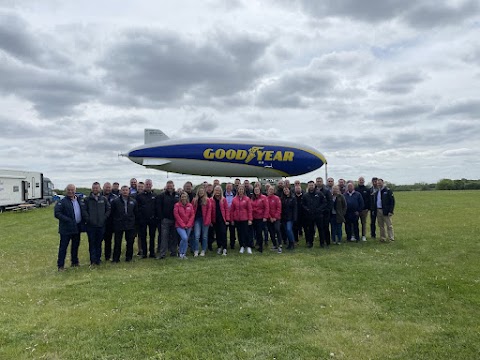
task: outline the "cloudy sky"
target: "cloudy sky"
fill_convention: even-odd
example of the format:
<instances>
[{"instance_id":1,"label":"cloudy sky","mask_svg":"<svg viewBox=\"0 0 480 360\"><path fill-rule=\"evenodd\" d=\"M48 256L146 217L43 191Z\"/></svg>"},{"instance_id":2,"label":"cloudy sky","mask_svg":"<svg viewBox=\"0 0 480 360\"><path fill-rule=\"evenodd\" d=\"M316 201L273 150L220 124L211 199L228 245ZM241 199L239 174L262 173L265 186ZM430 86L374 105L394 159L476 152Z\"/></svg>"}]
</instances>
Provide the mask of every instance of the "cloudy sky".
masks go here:
<instances>
[{"instance_id":1,"label":"cloudy sky","mask_svg":"<svg viewBox=\"0 0 480 360\"><path fill-rule=\"evenodd\" d=\"M350 0L246 1L235 0L183 1L30 1L0 0L0 167L43 171L60 188L70 182L88 186L94 181L117 180L124 184L132 175L141 180L151 176L155 185L164 185L167 173L146 169L116 155L143 143L143 128L160 128L171 137L238 137L275 138L308 144L322 152L328 160L329 176L349 178L380 176L394 183L434 182L442 178L480 178L480 2L476 0L451 1L379 0L364 1ZM324 174L323 169L298 178L305 180ZM180 186L187 177L168 174ZM198 182L204 178L189 177Z\"/></svg>"}]
</instances>

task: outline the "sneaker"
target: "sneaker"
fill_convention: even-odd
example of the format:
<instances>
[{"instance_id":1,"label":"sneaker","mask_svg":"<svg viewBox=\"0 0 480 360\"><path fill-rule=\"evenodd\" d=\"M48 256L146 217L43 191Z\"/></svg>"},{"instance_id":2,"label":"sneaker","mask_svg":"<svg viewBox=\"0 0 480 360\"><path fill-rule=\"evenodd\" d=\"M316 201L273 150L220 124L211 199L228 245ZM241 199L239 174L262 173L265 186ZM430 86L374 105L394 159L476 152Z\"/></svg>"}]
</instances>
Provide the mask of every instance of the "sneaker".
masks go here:
<instances>
[{"instance_id":1,"label":"sneaker","mask_svg":"<svg viewBox=\"0 0 480 360\"><path fill-rule=\"evenodd\" d=\"M353 235L350 239L351 243L352 242L356 241L355 237Z\"/></svg>"},{"instance_id":2,"label":"sneaker","mask_svg":"<svg viewBox=\"0 0 480 360\"><path fill-rule=\"evenodd\" d=\"M243 248L245 247L241 247L239 253L242 254L243 254L245 249Z\"/></svg>"},{"instance_id":3,"label":"sneaker","mask_svg":"<svg viewBox=\"0 0 480 360\"><path fill-rule=\"evenodd\" d=\"M183 260L184 260L188 259L186 255L184 254L180 254L179 258Z\"/></svg>"},{"instance_id":4,"label":"sneaker","mask_svg":"<svg viewBox=\"0 0 480 360\"><path fill-rule=\"evenodd\" d=\"M58 271L60 272L64 272L66 270L65 267L58 267Z\"/></svg>"},{"instance_id":5,"label":"sneaker","mask_svg":"<svg viewBox=\"0 0 480 360\"><path fill-rule=\"evenodd\" d=\"M223 256L227 256L227 249L223 249L223 253L222 254Z\"/></svg>"},{"instance_id":6,"label":"sneaker","mask_svg":"<svg viewBox=\"0 0 480 360\"><path fill-rule=\"evenodd\" d=\"M249 247L247 247L247 252L248 254L252 254L252 249Z\"/></svg>"},{"instance_id":7,"label":"sneaker","mask_svg":"<svg viewBox=\"0 0 480 360\"><path fill-rule=\"evenodd\" d=\"M204 257L205 256L205 252L203 249L200 254L201 257Z\"/></svg>"},{"instance_id":8,"label":"sneaker","mask_svg":"<svg viewBox=\"0 0 480 360\"><path fill-rule=\"evenodd\" d=\"M273 250L277 250L278 249L277 246L274 246L270 249Z\"/></svg>"},{"instance_id":9,"label":"sneaker","mask_svg":"<svg viewBox=\"0 0 480 360\"><path fill-rule=\"evenodd\" d=\"M220 255L222 253L222 249L220 248L217 249L217 254Z\"/></svg>"},{"instance_id":10,"label":"sneaker","mask_svg":"<svg viewBox=\"0 0 480 360\"><path fill-rule=\"evenodd\" d=\"M195 251L194 252L194 257L198 257L198 250L197 250Z\"/></svg>"},{"instance_id":11,"label":"sneaker","mask_svg":"<svg viewBox=\"0 0 480 360\"><path fill-rule=\"evenodd\" d=\"M362 236L362 241L365 242L367 241L366 236Z\"/></svg>"},{"instance_id":12,"label":"sneaker","mask_svg":"<svg viewBox=\"0 0 480 360\"><path fill-rule=\"evenodd\" d=\"M278 252L279 254L282 253L282 247L278 247Z\"/></svg>"}]
</instances>

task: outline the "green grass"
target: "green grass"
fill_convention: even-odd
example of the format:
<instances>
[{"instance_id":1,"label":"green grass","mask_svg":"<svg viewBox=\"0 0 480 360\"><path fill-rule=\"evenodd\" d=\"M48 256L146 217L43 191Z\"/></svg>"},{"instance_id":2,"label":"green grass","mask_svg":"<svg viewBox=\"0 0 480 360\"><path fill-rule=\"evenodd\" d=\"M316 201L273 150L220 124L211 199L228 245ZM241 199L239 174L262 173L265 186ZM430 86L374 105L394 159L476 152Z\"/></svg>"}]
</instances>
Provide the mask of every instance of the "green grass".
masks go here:
<instances>
[{"instance_id":1,"label":"green grass","mask_svg":"<svg viewBox=\"0 0 480 360\"><path fill-rule=\"evenodd\" d=\"M83 266L58 273L55 268L58 246L57 223L50 208L23 213L0 214L0 359L476 359L480 357L480 227L479 223L480 191L445 192L408 192L396 194L398 204L394 218L396 242L384 245L370 240L366 243L334 246L328 251L319 248L305 249L304 242L292 253L239 254L231 251L226 258L209 253L207 257L182 261L172 258L165 261L135 259L134 263L104 264L94 270L88 269L88 241L82 234L80 260Z\"/></svg>"}]
</instances>

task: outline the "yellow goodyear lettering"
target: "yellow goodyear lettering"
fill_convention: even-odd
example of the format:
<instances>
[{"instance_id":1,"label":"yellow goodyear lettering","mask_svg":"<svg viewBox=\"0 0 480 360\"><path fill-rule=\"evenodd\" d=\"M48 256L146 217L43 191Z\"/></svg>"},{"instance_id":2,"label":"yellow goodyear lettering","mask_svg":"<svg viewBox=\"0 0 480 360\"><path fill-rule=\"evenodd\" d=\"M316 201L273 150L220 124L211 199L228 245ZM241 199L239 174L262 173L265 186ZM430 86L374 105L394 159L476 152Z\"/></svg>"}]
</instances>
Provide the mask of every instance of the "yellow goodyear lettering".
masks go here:
<instances>
[{"instance_id":1,"label":"yellow goodyear lettering","mask_svg":"<svg viewBox=\"0 0 480 360\"><path fill-rule=\"evenodd\" d=\"M295 153L293 151L267 150L262 150L265 148L263 147L254 146L247 150L242 149L238 150L232 149L226 149L220 148L215 150L211 148L204 149L203 155L204 159L211 160L220 160L224 159L241 161L243 160L248 163L255 159L259 162L264 161L278 161L280 162L293 161Z\"/></svg>"}]
</instances>

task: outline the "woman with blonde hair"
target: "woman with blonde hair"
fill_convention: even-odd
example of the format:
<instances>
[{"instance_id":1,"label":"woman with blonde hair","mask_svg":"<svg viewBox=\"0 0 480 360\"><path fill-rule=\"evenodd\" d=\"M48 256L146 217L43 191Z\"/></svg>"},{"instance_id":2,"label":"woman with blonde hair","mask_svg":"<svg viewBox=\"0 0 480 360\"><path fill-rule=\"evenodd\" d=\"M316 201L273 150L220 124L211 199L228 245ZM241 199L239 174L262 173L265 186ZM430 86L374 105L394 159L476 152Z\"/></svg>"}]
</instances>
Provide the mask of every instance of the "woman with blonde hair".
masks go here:
<instances>
[{"instance_id":1,"label":"woman with blonde hair","mask_svg":"<svg viewBox=\"0 0 480 360\"><path fill-rule=\"evenodd\" d=\"M188 239L193 226L195 213L192 205L189 201L188 194L185 192L181 194L180 201L174 205L174 211L175 225L177 232L180 237L180 242L179 249L180 259L187 259L186 254L187 249L188 245Z\"/></svg>"},{"instance_id":2,"label":"woman with blonde hair","mask_svg":"<svg viewBox=\"0 0 480 360\"><path fill-rule=\"evenodd\" d=\"M208 234L209 228L211 224L211 202L207 195L204 187L200 187L197 192L197 193L192 202L195 214L194 221L194 240L193 245L194 257L198 257L199 244L200 236L202 236L202 250L199 256L204 256L207 249L208 241Z\"/></svg>"},{"instance_id":3,"label":"woman with blonde hair","mask_svg":"<svg viewBox=\"0 0 480 360\"><path fill-rule=\"evenodd\" d=\"M218 184L214 189L213 196L211 200L212 204L212 215L211 217L215 232L218 248L217 253L226 256L227 254L227 226L230 220L230 214L228 204L226 199L223 195L222 187Z\"/></svg>"}]
</instances>

